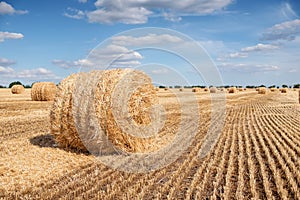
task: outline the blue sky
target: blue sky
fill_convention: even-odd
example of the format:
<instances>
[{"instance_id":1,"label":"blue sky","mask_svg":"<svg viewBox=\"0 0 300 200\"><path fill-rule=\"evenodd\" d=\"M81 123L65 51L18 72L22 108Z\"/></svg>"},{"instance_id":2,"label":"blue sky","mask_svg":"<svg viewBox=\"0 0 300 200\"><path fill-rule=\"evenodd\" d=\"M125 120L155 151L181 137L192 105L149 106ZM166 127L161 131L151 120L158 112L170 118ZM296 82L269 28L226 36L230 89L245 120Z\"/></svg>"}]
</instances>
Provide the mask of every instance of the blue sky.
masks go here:
<instances>
[{"instance_id":1,"label":"blue sky","mask_svg":"<svg viewBox=\"0 0 300 200\"><path fill-rule=\"evenodd\" d=\"M268 0L264 1L228 0L195 0L187 1L129 0L125 1L101 0L28 0L24 1L10 0L0 0L0 85L7 85L13 81L18 80L25 84L30 84L36 81L53 81L57 83L70 74L83 70L89 70L99 66L106 68L104 61L109 61L117 55L123 55L111 67L131 67L144 70L153 78L156 83L169 85L182 84L211 84L210 78L207 72L214 67L219 71L223 84L236 85L280 85L285 84L292 85L300 82L300 2L296 0ZM190 66L185 57L198 58L201 76ZM193 42L203 47L204 51L193 49L181 34L191 37ZM153 31L144 27L165 28L172 31ZM211 59L211 64L205 57L205 50ZM90 50L97 53L97 63ZM170 52L159 50L162 46ZM171 49L177 52L170 53ZM158 47L153 49L148 47ZM183 77L183 82L179 77Z\"/></svg>"}]
</instances>

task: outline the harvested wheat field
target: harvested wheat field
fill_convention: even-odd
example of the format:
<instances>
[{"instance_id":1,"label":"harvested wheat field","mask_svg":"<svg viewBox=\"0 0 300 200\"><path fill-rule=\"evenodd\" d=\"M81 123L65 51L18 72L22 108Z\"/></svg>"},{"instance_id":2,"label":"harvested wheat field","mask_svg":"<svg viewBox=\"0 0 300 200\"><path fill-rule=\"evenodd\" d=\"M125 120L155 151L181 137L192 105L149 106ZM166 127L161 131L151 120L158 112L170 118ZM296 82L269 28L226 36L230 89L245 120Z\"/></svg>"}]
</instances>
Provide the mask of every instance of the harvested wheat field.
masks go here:
<instances>
[{"instance_id":1,"label":"harvested wheat field","mask_svg":"<svg viewBox=\"0 0 300 200\"><path fill-rule=\"evenodd\" d=\"M195 95L199 105L199 110L190 110L190 112L199 112L200 117L199 128L191 145L176 161L165 167L148 173L131 173L114 170L97 161L93 155L75 150L59 148L50 132L50 112L53 102L49 101L31 101L30 90L26 89L24 93L14 96L9 89L0 89L0 198L9 199L154 199L300 199L300 105L298 101L298 91L290 91L286 93L270 92L262 96L253 90L230 94L224 93L227 98L225 123L219 138L216 144L207 156L201 159L197 156L210 124L211 95L220 95L220 93L212 94L202 91L195 93L190 90L178 91L177 89L159 90L158 95L159 103L164 106L167 114L166 127L161 131L170 132L176 132L180 120L192 113L182 113L176 99L176 95L184 96L184 106L189 107L191 97Z\"/></svg>"}]
</instances>

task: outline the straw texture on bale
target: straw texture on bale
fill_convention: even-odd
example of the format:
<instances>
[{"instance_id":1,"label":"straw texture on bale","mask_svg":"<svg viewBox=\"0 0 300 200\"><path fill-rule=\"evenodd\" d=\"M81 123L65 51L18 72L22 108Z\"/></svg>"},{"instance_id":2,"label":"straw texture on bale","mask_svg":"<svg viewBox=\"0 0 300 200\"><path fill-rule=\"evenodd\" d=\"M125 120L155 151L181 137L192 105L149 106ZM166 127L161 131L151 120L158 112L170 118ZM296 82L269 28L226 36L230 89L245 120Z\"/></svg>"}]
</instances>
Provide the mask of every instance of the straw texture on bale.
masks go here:
<instances>
[{"instance_id":1,"label":"straw texture on bale","mask_svg":"<svg viewBox=\"0 0 300 200\"><path fill-rule=\"evenodd\" d=\"M236 93L237 91L236 87L232 87L228 89L228 92L231 93Z\"/></svg>"},{"instance_id":2,"label":"straw texture on bale","mask_svg":"<svg viewBox=\"0 0 300 200\"><path fill-rule=\"evenodd\" d=\"M217 88L215 87L210 87L210 93L217 93Z\"/></svg>"},{"instance_id":3,"label":"straw texture on bale","mask_svg":"<svg viewBox=\"0 0 300 200\"><path fill-rule=\"evenodd\" d=\"M286 88L282 88L280 89L281 93L287 93L288 91L288 89Z\"/></svg>"},{"instance_id":4,"label":"straw texture on bale","mask_svg":"<svg viewBox=\"0 0 300 200\"><path fill-rule=\"evenodd\" d=\"M192 92L200 92L200 88L192 88Z\"/></svg>"},{"instance_id":5,"label":"straw texture on bale","mask_svg":"<svg viewBox=\"0 0 300 200\"><path fill-rule=\"evenodd\" d=\"M267 92L267 91L265 87L261 87L259 88L258 89L258 94L266 94Z\"/></svg>"},{"instance_id":6,"label":"straw texture on bale","mask_svg":"<svg viewBox=\"0 0 300 200\"><path fill-rule=\"evenodd\" d=\"M36 82L38 83L34 83L31 90L31 99L34 101L53 101L55 97L56 91L56 87L55 83L51 82Z\"/></svg>"},{"instance_id":7,"label":"straw texture on bale","mask_svg":"<svg viewBox=\"0 0 300 200\"><path fill-rule=\"evenodd\" d=\"M158 149L165 142L162 142L159 134L147 137L136 137L131 134L125 133L123 127L120 127L114 113L114 103L115 94L117 95L123 91L118 90L119 82L123 81L123 77L130 73L130 80L126 80L122 85L134 86L138 80L143 80L143 85L133 90L128 102L123 102L124 106L127 106L129 114L128 118L131 118L137 126L142 127L149 125L152 121L151 114L151 107L158 104L158 100L155 87L152 85L152 81L147 75L140 71L128 69L115 69L113 70L95 71L88 74L91 77L97 77L97 85L93 86L94 96L94 103L95 113L99 126L104 132L109 141L116 147L127 152L150 152ZM64 79L58 87L57 93L51 113L51 132L55 137L56 141L63 147L74 148L85 151L87 150L79 135L75 124L72 110L76 108L73 107L72 94L75 90L74 85L76 81L83 74L75 74ZM81 113L83 117L86 113Z\"/></svg>"},{"instance_id":8,"label":"straw texture on bale","mask_svg":"<svg viewBox=\"0 0 300 200\"><path fill-rule=\"evenodd\" d=\"M21 85L13 85L11 89L12 94L22 94L25 90L23 86Z\"/></svg>"}]
</instances>

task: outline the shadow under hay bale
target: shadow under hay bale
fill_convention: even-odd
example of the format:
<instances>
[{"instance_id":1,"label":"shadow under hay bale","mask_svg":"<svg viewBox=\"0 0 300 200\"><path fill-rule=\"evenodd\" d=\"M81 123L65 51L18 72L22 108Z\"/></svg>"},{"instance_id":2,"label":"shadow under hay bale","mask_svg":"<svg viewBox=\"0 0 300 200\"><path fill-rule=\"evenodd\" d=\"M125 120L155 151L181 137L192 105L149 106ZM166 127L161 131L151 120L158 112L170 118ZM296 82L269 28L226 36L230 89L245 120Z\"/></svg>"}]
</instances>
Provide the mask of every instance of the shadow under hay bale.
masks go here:
<instances>
[{"instance_id":1,"label":"shadow under hay bale","mask_svg":"<svg viewBox=\"0 0 300 200\"><path fill-rule=\"evenodd\" d=\"M42 135L36 136L32 138L30 138L30 143L37 146L42 147L48 147L57 148L57 145L55 141L54 136L50 134L45 134L47 135Z\"/></svg>"},{"instance_id":2,"label":"shadow under hay bale","mask_svg":"<svg viewBox=\"0 0 300 200\"><path fill-rule=\"evenodd\" d=\"M58 148L64 150L68 152L76 153L77 154L82 154L89 155L91 154L87 151L81 150L75 148L69 147L59 147L59 146L56 142L54 136L50 134L46 134L42 135L39 135L29 139L30 143L33 145L38 146L42 148Z\"/></svg>"}]
</instances>

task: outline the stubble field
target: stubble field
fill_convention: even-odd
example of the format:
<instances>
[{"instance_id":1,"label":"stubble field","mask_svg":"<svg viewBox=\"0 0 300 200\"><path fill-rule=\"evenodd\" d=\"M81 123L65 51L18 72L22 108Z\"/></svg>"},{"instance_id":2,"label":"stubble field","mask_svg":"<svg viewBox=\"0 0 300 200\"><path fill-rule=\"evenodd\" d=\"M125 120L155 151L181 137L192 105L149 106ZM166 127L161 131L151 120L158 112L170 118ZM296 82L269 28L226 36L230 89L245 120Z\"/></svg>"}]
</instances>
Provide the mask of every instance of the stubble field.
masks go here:
<instances>
[{"instance_id":1,"label":"stubble field","mask_svg":"<svg viewBox=\"0 0 300 200\"><path fill-rule=\"evenodd\" d=\"M31 101L29 89L22 95L12 95L8 89L0 89L0 199L126 199L292 199L300 199L300 105L298 101L298 91L289 90L285 95L278 91L265 94L258 94L253 89L233 94L227 94L226 115L225 123L217 143L210 153L205 158L201 159L197 156L211 122L210 111L211 107L210 94L206 92L201 92L196 94L199 105L199 129L190 147L173 163L161 169L147 173L128 173L114 170L98 162L93 155L59 148L50 134L50 122L49 113L53 102L37 102ZM179 93L176 89L169 91L159 90L160 102L174 118L173 123L178 119L178 108L175 97L171 91ZM189 96L194 94L190 89L185 89L180 95Z\"/></svg>"}]
</instances>

